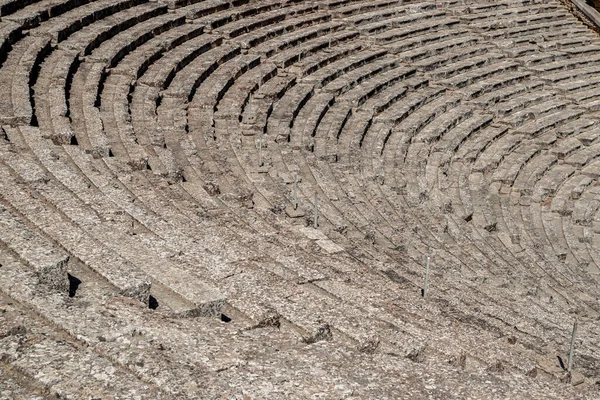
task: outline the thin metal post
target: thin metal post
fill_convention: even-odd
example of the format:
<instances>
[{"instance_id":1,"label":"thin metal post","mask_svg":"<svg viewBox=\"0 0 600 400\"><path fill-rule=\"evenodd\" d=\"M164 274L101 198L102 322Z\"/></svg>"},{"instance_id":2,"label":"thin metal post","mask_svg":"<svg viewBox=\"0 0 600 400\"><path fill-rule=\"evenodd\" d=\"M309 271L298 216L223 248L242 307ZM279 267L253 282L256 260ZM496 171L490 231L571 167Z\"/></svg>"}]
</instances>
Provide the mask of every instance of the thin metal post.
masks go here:
<instances>
[{"instance_id":1,"label":"thin metal post","mask_svg":"<svg viewBox=\"0 0 600 400\"><path fill-rule=\"evenodd\" d=\"M315 192L314 201L314 228L316 229L318 226L318 198L316 193Z\"/></svg>"},{"instance_id":2,"label":"thin metal post","mask_svg":"<svg viewBox=\"0 0 600 400\"><path fill-rule=\"evenodd\" d=\"M295 211L297 208L298 203L297 200L297 190L298 176L296 172L293 189L293 206Z\"/></svg>"},{"instance_id":3,"label":"thin metal post","mask_svg":"<svg viewBox=\"0 0 600 400\"><path fill-rule=\"evenodd\" d=\"M575 342L577 329L577 320L575 320L573 325L572 336L569 354L568 359L568 372L571 372L573 363L574 351Z\"/></svg>"},{"instance_id":4,"label":"thin metal post","mask_svg":"<svg viewBox=\"0 0 600 400\"><path fill-rule=\"evenodd\" d=\"M423 297L426 297L428 290L428 285L430 266L430 256L427 257L426 270L424 285L423 292Z\"/></svg>"},{"instance_id":5,"label":"thin metal post","mask_svg":"<svg viewBox=\"0 0 600 400\"><path fill-rule=\"evenodd\" d=\"M250 118L252 114L252 101L253 97L251 92L249 95L248 102L248 104L246 108L246 118Z\"/></svg>"},{"instance_id":6,"label":"thin metal post","mask_svg":"<svg viewBox=\"0 0 600 400\"><path fill-rule=\"evenodd\" d=\"M263 135L259 136L259 167L261 167L263 166L262 153L262 136Z\"/></svg>"}]
</instances>

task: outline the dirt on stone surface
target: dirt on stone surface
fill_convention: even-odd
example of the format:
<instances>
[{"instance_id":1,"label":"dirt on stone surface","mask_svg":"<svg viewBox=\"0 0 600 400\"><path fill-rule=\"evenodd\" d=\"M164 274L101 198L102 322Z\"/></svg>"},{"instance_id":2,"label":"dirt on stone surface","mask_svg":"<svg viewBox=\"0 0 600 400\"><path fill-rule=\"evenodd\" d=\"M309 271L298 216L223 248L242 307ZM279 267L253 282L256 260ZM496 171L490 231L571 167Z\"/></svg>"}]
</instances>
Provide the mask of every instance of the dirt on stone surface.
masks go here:
<instances>
[{"instance_id":1,"label":"dirt on stone surface","mask_svg":"<svg viewBox=\"0 0 600 400\"><path fill-rule=\"evenodd\" d=\"M600 41L597 28L567 0L381 0L249 1L209 0L0 0L0 399L596 399L600 397L600 162Z\"/></svg>"}]
</instances>

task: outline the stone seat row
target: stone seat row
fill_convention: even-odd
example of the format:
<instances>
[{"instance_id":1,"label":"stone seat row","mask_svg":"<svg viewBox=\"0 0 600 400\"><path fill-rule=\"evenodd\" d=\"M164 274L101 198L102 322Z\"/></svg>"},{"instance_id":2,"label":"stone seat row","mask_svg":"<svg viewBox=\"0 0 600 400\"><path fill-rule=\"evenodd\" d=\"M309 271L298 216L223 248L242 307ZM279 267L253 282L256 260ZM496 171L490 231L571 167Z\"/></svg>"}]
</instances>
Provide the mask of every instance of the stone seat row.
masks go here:
<instances>
[{"instance_id":1,"label":"stone seat row","mask_svg":"<svg viewBox=\"0 0 600 400\"><path fill-rule=\"evenodd\" d=\"M538 170L540 171L536 173L538 175L533 175L531 176L535 179L539 178L541 172L545 170L548 167L541 167L545 169L542 170ZM486 224L486 222L482 222L483 225L485 226L489 226L490 222L489 218ZM529 186L535 183L533 182L528 182L525 186ZM480 196L473 196L473 199L479 199L482 197ZM492 219L492 223L494 223L495 225L494 219ZM488 214L486 215L491 215L488 210Z\"/></svg>"},{"instance_id":2,"label":"stone seat row","mask_svg":"<svg viewBox=\"0 0 600 400\"><path fill-rule=\"evenodd\" d=\"M169 276L177 276L180 274L176 273L172 273L174 274L170 274ZM206 291L204 290L200 291L206 293ZM170 285L169 286L170 288L174 288ZM128 270L131 270L131 268L130 266ZM97 248L97 246L94 247Z\"/></svg>"},{"instance_id":3,"label":"stone seat row","mask_svg":"<svg viewBox=\"0 0 600 400\"><path fill-rule=\"evenodd\" d=\"M52 45L46 36L37 36L33 35L26 38L16 44L14 49L10 53L2 73L3 76L14 83L18 82L17 75L30 82L37 77L31 75L31 71L36 69L44 58L49 54L52 49ZM23 121L28 119L33 120L34 116L31 108L31 104L27 104L21 99L28 95L27 93L11 92L10 90L5 93L13 99L3 99L3 105L6 109L4 115L13 117L14 122ZM150 13L144 18L149 18L157 15L156 12L162 8L150 5ZM11 102L14 102L13 110L8 110ZM24 68L16 68L20 63ZM7 88L13 85L7 83ZM39 30L45 29L41 26ZM9 72L12 68L14 72Z\"/></svg>"},{"instance_id":4,"label":"stone seat row","mask_svg":"<svg viewBox=\"0 0 600 400\"><path fill-rule=\"evenodd\" d=\"M539 194L536 195L538 199L542 199L536 201L541 201L545 197L538 197L541 196L546 196L555 192L556 190L556 184L565 179L568 175L572 173L572 168L566 166L563 168L559 168L555 170L550 170L550 173L539 181L539 188L535 190L537 190ZM507 164L512 166L513 176L521 169L514 167L514 162L510 161ZM531 182L524 186L529 186L533 183ZM534 155L537 150L533 148ZM496 174L498 174L500 170L498 170ZM572 126L575 123L571 123Z\"/></svg>"},{"instance_id":5,"label":"stone seat row","mask_svg":"<svg viewBox=\"0 0 600 400\"><path fill-rule=\"evenodd\" d=\"M419 180L417 186L408 184L402 202L421 200L438 179L442 181L445 162L439 152L447 146L458 152L471 146L470 158L486 154L487 136L501 135L490 114L474 119L470 101L500 102L527 88L541 89L519 65L496 60L485 45L462 60L452 59L444 76L448 88L461 87L461 94L428 83L439 81L439 76L414 74L414 68L387 63L386 51L368 61L352 46L331 57L345 41L358 35L323 17L301 16L289 25L295 30L280 39L267 24L288 13L277 6L253 17L249 6L247 16L254 30L247 35L238 30L244 24L234 21L239 9L225 15L202 15L193 22L156 30L157 38L167 39L164 48L154 48L152 23L93 45L84 61L62 48L53 59L70 60L63 63L64 106L54 110L75 133L82 148L108 146L96 160L74 146L64 145L61 157L74 166L73 174L89 177L100 192L152 233L136 233L160 248L197 247L183 236L202 237L198 229L184 228L181 235L168 225L206 224L192 206L198 195L208 207L222 206L245 224L248 237L219 229L219 236L245 245L213 249L227 264L204 266L198 274L212 286L220 288L240 314L260 323L268 311L261 303L271 303L306 341L319 340L326 326L317 317L320 305L332 310L330 317L332 334L359 344L372 330L367 323L356 325L354 319L364 318L358 287L374 298L371 288L389 281L377 279L352 286L328 279L307 289L289 285L291 269L278 262L276 246L260 245L269 256L268 262L254 262L248 249L259 226L272 230L281 227L263 215L266 208L290 198L291 174L301 171L300 198L305 209L315 191L331 200L322 202L322 235L303 243L302 256L313 250L337 268L361 268L360 261L340 266L350 259L344 249L357 246L370 256L391 262L401 243L394 228L408 218L415 230L424 229L409 247L410 269L415 275L427 247L440 249L440 260L473 273L479 262L496 278L507 272L519 253L520 275L530 261L514 247L506 251L492 233L501 220L495 205L487 206L482 171L471 178L469 205L475 227L472 234L457 233L466 222L447 222L450 240L436 217L426 215L429 202L421 209L395 205L386 185L401 180L390 166L397 165ZM530 162L513 185L521 194L533 186L532 196L550 196L572 168L555 168L558 154ZM574 108L572 117L562 117L564 101L547 104L541 99L508 106L506 115L530 108L545 123L529 134L535 136L566 124L581 111ZM385 313L385 319L407 327L410 333L401 337L381 326L382 346L410 351L401 340L417 341L425 337L420 327L407 323L400 313ZM143 251L143 246L119 233L102 235L106 247L122 253L127 245L141 249L133 263L153 272L155 253ZM407 54L407 60L433 61L458 45L471 42L468 36ZM192 256L176 255L177 266L187 273L208 253L195 249ZM225 195L212 197L195 190L191 178L201 185L216 177ZM34 185L53 205L69 195L52 181L48 189ZM243 200L241 208L227 193L235 186L254 189L254 202ZM28 97L38 124L47 123L53 113L36 112L44 100ZM233 45L223 51L219 36L204 37L206 27L234 37ZM149 172L142 163L134 169L126 163L133 158L152 158ZM264 33L263 39L251 43L249 55L242 54L244 40ZM537 224L523 243L542 243ZM240 123L258 127L252 136L240 136ZM528 130L525 113L517 116L512 126ZM257 168L257 136L267 168ZM456 306L467 310L474 298L462 295ZM436 353L448 355L444 339L433 346ZM402 46L416 46L421 40L411 36L402 40ZM563 271L549 287L566 287ZM206 56L207 63L199 73L190 66ZM381 180L372 166L386 159ZM288 230L281 240L289 245L297 237ZM556 310L547 311L548 318L566 309L561 300ZM162 173L182 176L167 183L161 180ZM538 218L535 205L522 218ZM345 225L352 227L346 237L335 231ZM579 152L567 146L563 153L566 159ZM31 131L27 141L34 143L40 131ZM74 221L83 218L61 205ZM449 277L446 291L460 286ZM323 74L318 86L311 83L314 74ZM181 22L179 11L164 16ZM116 189L103 176L118 178ZM506 67L502 75L490 71L496 66ZM473 71L481 63L488 63L481 74ZM484 301L492 304L499 294L493 293ZM491 262L496 254L503 254L505 261ZM177 288L178 282L165 281L163 286ZM216 218L208 229L228 220ZM88 230L99 236L107 227ZM473 250L473 256L467 256L460 246ZM540 310L547 307L543 300L535 301ZM441 199L431 192L431 199L439 205ZM331 41L324 35L338 29ZM45 85L42 72L36 88ZM287 67L301 72L286 75ZM523 372L529 372L535 363L528 363ZM523 314L516 312L510 318L521 319ZM300 254L286 251L287 259ZM404 145L404 157L395 152ZM389 138L394 147L382 146ZM203 238L200 246L210 246Z\"/></svg>"},{"instance_id":6,"label":"stone seat row","mask_svg":"<svg viewBox=\"0 0 600 400\"><path fill-rule=\"evenodd\" d=\"M89 51L89 48L86 50Z\"/></svg>"},{"instance_id":7,"label":"stone seat row","mask_svg":"<svg viewBox=\"0 0 600 400\"><path fill-rule=\"evenodd\" d=\"M13 7L6 16L2 15L2 21L10 21L18 23L24 29L30 29L39 26L40 24L75 8L88 5L92 0L59 0L33 1L26 0L21 2L18 6ZM12 4L7 4L9 9Z\"/></svg>"}]
</instances>

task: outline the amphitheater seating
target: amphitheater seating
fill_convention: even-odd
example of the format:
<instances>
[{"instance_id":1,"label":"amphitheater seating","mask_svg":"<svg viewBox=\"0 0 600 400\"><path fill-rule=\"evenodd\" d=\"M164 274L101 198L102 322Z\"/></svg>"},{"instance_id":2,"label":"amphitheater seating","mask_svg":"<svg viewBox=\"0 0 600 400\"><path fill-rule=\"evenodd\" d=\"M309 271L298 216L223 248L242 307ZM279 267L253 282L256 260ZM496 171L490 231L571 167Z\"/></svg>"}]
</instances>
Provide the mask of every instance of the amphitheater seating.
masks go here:
<instances>
[{"instance_id":1,"label":"amphitheater seating","mask_svg":"<svg viewBox=\"0 0 600 400\"><path fill-rule=\"evenodd\" d=\"M489 397L488 379L505 397L593 397L597 392L597 337L593 331L598 314L599 210L597 181L600 176L598 38L556 0L453 1L331 0L325 2L221 0L0 0L0 161L0 373L13 389L15 378L28 384L19 393L75 398L85 385L89 397L132 396L167 398L401 397L406 391L392 375L413 383L415 396L446 397L450 391L434 389L413 371L421 365L461 397ZM574 373L565 373L563 364L574 316L580 324ZM421 291L427 257L432 261L429 292ZM36 343L16 352L19 334ZM82 369L82 384L69 377L69 369ZM13 321L25 321L10 334L3 329ZM469 375L469 389L452 382Z\"/></svg>"}]
</instances>

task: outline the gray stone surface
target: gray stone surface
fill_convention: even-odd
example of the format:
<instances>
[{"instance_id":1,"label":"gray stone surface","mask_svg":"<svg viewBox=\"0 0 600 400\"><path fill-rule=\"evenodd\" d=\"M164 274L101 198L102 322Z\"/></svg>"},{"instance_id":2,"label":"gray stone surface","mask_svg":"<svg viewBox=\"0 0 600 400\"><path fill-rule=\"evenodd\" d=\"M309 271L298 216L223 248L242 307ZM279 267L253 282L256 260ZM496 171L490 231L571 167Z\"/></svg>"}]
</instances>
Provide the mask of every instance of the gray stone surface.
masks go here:
<instances>
[{"instance_id":1,"label":"gray stone surface","mask_svg":"<svg viewBox=\"0 0 600 400\"><path fill-rule=\"evenodd\" d=\"M597 398L599 394L600 166L600 71L600 40L591 28L593 16L582 2L562 0L323 1L135 0L0 0L0 398L139 399L244 399ZM573 320L579 321L572 372L565 369ZM427 256L432 258L426 299L421 295ZM319 198L317 227L313 218L314 198Z\"/></svg>"}]
</instances>

